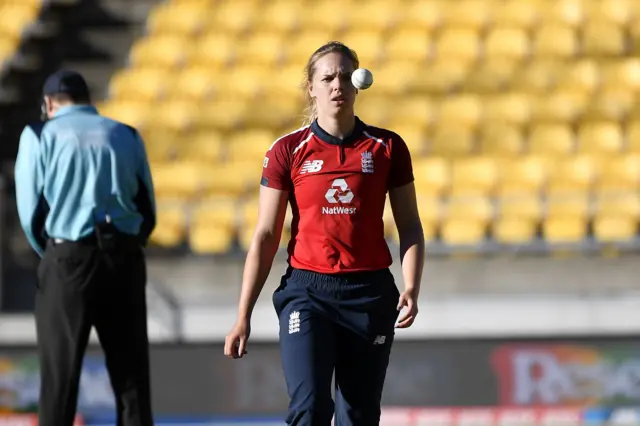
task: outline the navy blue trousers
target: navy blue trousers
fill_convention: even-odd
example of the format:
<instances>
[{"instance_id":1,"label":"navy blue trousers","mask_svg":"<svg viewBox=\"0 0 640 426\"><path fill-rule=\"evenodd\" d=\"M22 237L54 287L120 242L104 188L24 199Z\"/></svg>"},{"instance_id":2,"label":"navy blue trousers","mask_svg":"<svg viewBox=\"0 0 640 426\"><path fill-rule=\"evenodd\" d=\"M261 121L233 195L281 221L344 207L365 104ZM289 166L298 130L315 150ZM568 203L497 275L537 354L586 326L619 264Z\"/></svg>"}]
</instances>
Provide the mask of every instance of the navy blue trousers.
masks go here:
<instances>
[{"instance_id":1,"label":"navy blue trousers","mask_svg":"<svg viewBox=\"0 0 640 426\"><path fill-rule=\"evenodd\" d=\"M289 268L272 298L280 325L279 335L282 364L290 400L286 421L287 425L306 426L329 426L335 413L335 426L379 426L382 393L394 335L394 328L398 315L397 306L399 295L393 276L389 270L344 274L335 276ZM335 403L332 397L332 382L335 371Z\"/></svg>"}]
</instances>

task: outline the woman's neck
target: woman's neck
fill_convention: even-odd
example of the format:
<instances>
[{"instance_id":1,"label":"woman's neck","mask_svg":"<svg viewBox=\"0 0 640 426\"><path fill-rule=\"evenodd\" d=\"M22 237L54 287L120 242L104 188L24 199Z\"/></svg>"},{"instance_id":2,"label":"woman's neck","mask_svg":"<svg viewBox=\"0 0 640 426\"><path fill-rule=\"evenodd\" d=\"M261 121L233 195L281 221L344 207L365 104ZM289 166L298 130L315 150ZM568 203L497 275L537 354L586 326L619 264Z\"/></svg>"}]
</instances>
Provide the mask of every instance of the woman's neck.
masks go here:
<instances>
[{"instance_id":1,"label":"woman's neck","mask_svg":"<svg viewBox=\"0 0 640 426\"><path fill-rule=\"evenodd\" d=\"M332 136L341 139L343 139L351 134L355 127L355 116L352 114L344 117L336 117L318 116L318 125L326 132Z\"/></svg>"}]
</instances>

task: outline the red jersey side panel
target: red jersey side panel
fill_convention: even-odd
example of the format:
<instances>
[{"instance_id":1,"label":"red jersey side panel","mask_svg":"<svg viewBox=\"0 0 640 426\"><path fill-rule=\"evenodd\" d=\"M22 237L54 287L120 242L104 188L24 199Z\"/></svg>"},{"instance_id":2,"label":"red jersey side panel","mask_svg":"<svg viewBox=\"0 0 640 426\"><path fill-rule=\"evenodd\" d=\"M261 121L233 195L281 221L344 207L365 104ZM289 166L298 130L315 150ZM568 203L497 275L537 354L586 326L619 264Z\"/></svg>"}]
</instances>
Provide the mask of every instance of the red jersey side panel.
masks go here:
<instances>
[{"instance_id":1,"label":"red jersey side panel","mask_svg":"<svg viewBox=\"0 0 640 426\"><path fill-rule=\"evenodd\" d=\"M392 259L384 237L383 214L387 190L411 182L413 178L410 156L406 145L399 136L383 129L367 127L362 135L349 144L341 145L328 143L314 134L311 128L306 128L278 140L266 154L262 184L272 188L289 190L293 216L291 241L289 245L290 265L296 268L311 270L323 273L333 273L384 269L391 264Z\"/></svg>"}]
</instances>

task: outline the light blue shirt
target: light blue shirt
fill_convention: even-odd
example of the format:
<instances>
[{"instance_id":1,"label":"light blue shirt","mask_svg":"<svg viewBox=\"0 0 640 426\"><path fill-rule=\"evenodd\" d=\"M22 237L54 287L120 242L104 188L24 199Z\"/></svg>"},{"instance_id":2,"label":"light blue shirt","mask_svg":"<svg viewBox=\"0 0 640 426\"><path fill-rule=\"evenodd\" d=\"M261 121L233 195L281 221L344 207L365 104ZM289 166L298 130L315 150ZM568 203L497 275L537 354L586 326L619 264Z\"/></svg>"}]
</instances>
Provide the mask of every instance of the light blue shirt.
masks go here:
<instances>
[{"instance_id":1,"label":"light blue shirt","mask_svg":"<svg viewBox=\"0 0 640 426\"><path fill-rule=\"evenodd\" d=\"M74 105L61 108L50 121L26 126L21 135L15 167L15 178L17 207L21 226L34 250L42 257L48 237L76 241L94 232L95 223L110 220L120 232L140 236L141 244L145 244L156 223L156 207L153 184L144 144L138 132L133 128L100 115L94 106Z\"/></svg>"}]
</instances>

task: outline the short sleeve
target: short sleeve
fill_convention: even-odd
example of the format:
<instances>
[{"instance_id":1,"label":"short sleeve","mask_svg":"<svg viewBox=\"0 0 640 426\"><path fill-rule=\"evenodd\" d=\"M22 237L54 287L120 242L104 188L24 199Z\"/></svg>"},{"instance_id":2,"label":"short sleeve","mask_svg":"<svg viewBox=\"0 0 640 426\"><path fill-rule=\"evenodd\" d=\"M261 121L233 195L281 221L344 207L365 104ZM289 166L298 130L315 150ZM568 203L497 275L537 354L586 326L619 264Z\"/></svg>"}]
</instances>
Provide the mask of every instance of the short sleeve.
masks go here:
<instances>
[{"instance_id":1,"label":"short sleeve","mask_svg":"<svg viewBox=\"0 0 640 426\"><path fill-rule=\"evenodd\" d=\"M391 163L388 185L389 189L402 186L410 183L414 181L414 177L410 152L406 144L402 138L395 134L391 142L391 153L390 151Z\"/></svg>"},{"instance_id":2,"label":"short sleeve","mask_svg":"<svg viewBox=\"0 0 640 426\"><path fill-rule=\"evenodd\" d=\"M277 141L267 152L264 159L262 172L261 185L271 188L281 190L290 190L292 186L290 160L290 156L286 149L287 144L283 141Z\"/></svg>"}]
</instances>

